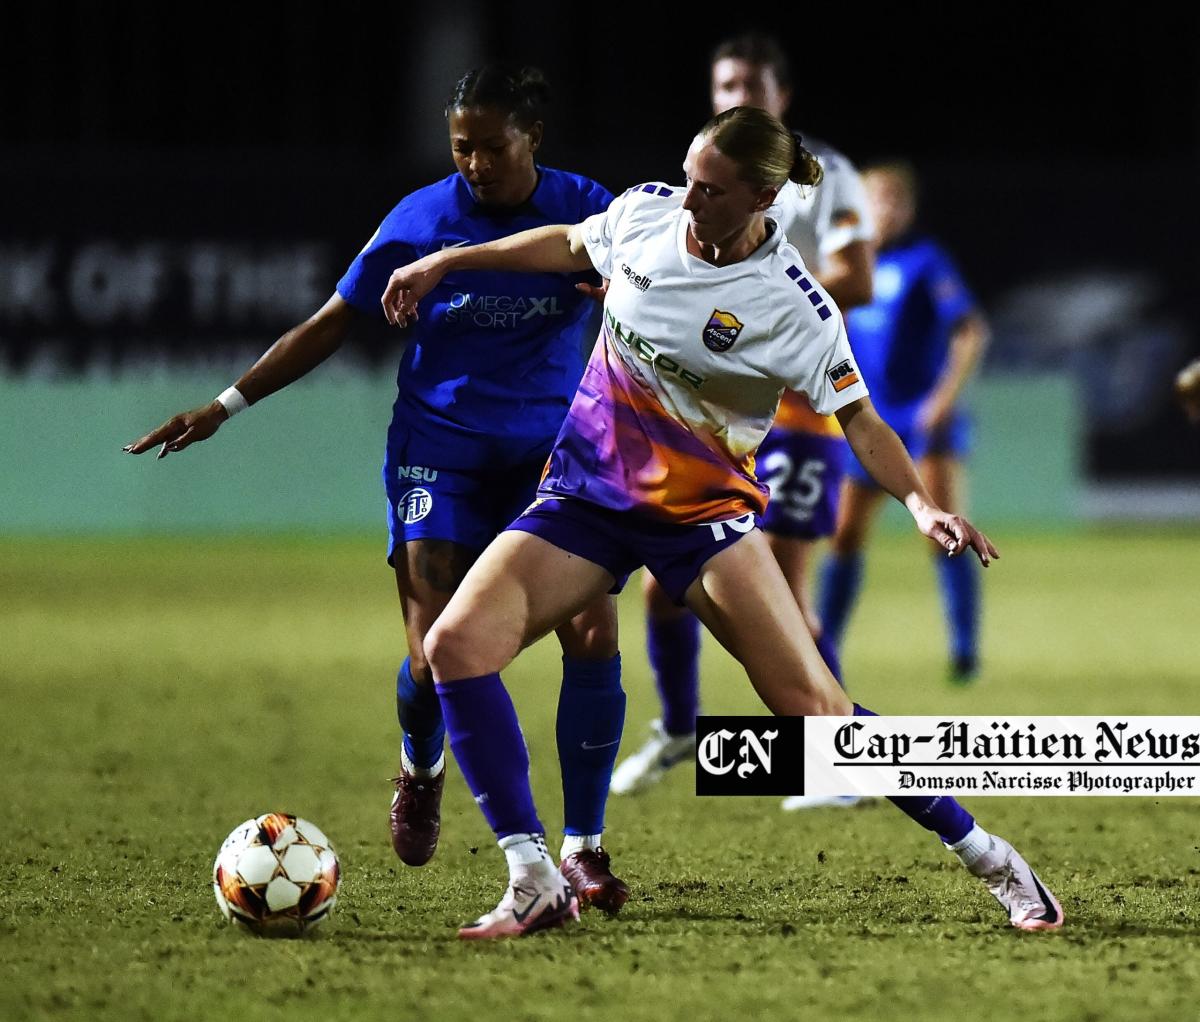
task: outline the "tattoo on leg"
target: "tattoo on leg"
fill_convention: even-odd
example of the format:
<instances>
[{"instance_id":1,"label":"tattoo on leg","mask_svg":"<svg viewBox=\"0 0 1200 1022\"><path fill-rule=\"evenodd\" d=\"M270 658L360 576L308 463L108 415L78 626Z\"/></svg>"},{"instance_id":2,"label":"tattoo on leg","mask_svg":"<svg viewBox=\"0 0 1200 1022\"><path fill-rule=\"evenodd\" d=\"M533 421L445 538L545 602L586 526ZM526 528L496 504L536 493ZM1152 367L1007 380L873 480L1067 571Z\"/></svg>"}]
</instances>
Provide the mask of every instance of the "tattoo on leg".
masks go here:
<instances>
[{"instance_id":1,"label":"tattoo on leg","mask_svg":"<svg viewBox=\"0 0 1200 1022\"><path fill-rule=\"evenodd\" d=\"M444 540L417 540L410 544L413 548L412 563L416 576L438 592L449 594L456 590L478 556L475 552L459 544Z\"/></svg>"}]
</instances>

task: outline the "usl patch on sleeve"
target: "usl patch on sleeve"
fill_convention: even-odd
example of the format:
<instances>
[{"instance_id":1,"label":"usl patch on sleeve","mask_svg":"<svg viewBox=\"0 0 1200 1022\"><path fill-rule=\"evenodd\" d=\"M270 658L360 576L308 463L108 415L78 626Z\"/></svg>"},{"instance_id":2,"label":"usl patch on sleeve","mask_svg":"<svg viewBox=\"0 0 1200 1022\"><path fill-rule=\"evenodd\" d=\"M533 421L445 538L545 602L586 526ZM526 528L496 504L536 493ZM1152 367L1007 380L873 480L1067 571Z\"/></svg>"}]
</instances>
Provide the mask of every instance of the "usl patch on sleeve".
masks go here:
<instances>
[{"instance_id":1,"label":"usl patch on sleeve","mask_svg":"<svg viewBox=\"0 0 1200 1022\"><path fill-rule=\"evenodd\" d=\"M856 369L851 361L848 359L841 362L827 371L827 375L836 391L839 392L848 387L859 382L859 376Z\"/></svg>"}]
</instances>

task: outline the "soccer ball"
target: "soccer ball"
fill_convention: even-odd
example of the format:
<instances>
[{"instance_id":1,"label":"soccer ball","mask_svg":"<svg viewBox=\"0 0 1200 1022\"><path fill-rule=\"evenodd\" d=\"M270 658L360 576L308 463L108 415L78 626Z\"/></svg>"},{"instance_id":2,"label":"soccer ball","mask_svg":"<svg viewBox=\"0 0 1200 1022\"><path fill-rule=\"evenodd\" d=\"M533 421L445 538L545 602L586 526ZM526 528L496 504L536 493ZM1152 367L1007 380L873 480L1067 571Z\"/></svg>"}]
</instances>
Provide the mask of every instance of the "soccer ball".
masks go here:
<instances>
[{"instance_id":1,"label":"soccer ball","mask_svg":"<svg viewBox=\"0 0 1200 1022\"><path fill-rule=\"evenodd\" d=\"M290 814L270 813L243 822L226 838L219 851L213 869L213 887L218 906L226 919L263 936L296 936L311 929L333 911L341 878L338 858L327 837L312 823Z\"/></svg>"}]
</instances>

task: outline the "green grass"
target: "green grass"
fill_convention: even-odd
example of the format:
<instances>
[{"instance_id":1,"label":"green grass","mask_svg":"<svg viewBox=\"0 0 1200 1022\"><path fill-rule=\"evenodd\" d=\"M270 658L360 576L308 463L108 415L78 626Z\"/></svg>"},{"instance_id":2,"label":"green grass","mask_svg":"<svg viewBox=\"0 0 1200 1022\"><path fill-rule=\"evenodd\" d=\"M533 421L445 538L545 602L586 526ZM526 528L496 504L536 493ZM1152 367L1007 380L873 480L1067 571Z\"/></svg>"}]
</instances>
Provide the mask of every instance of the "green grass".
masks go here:
<instances>
[{"instance_id":1,"label":"green grass","mask_svg":"<svg viewBox=\"0 0 1200 1022\"><path fill-rule=\"evenodd\" d=\"M641 798L613 800L608 843L635 895L617 920L589 916L574 930L483 947L457 942L454 927L494 904L503 884L503 862L456 772L448 784L442 849L426 869L402 868L389 851L385 818L396 746L392 676L404 649L397 603L378 540L0 540L0 756L4 783L0 870L0 1018L177 1019L706 1019L719 1017L1085 1019L1192 1016L1200 973L1195 799L975 799L982 823L1016 841L1063 900L1069 926L1055 935L1012 932L994 903L930 837L884 804L783 816L772 799L694 800L687 767ZM1200 574L1200 537L1193 533L997 536L1004 557L986 576L986 674L974 689L945 685L943 638L931 567L915 540L888 538L877 544L844 660L856 697L879 710L910 713L1197 714L1194 581ZM219 919L208 883L212 858L224 834L245 817L273 809L300 812L331 834L346 869L341 902L327 929L304 941L263 941L235 932ZM547 825L557 827L560 812L552 724L559 676L553 643L530 650L507 673L532 751L534 788ZM626 748L639 744L654 708L635 597L621 600L629 710ZM711 641L704 652L706 709L759 712L743 676Z\"/></svg>"}]
</instances>

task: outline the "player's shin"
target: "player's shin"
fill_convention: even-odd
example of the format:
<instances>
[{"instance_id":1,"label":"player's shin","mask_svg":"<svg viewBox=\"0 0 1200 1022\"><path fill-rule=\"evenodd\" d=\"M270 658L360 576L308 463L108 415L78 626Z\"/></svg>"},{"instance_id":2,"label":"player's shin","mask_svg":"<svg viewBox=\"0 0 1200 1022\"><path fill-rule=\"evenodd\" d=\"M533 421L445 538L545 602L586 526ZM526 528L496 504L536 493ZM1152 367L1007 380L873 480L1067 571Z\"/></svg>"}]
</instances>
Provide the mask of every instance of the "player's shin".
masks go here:
<instances>
[{"instance_id":1,"label":"player's shin","mask_svg":"<svg viewBox=\"0 0 1200 1022\"><path fill-rule=\"evenodd\" d=\"M936 561L945 614L949 631L952 669L956 681L970 681L975 671L978 658L977 638L978 634L980 595L980 571L973 557L969 555L952 558L938 556Z\"/></svg>"},{"instance_id":2,"label":"player's shin","mask_svg":"<svg viewBox=\"0 0 1200 1022\"><path fill-rule=\"evenodd\" d=\"M434 775L442 769L445 728L441 706L433 684L418 684L412 673L410 659L406 657L397 674L397 714L403 733L403 748L404 768L417 777Z\"/></svg>"},{"instance_id":3,"label":"player's shin","mask_svg":"<svg viewBox=\"0 0 1200 1022\"><path fill-rule=\"evenodd\" d=\"M842 554L830 554L822 568L819 598L819 614L825 635L834 646L841 646L845 628L861 587L863 572L863 557L861 553Z\"/></svg>"},{"instance_id":4,"label":"player's shin","mask_svg":"<svg viewBox=\"0 0 1200 1022\"><path fill-rule=\"evenodd\" d=\"M695 730L695 719L698 713L699 683L700 622L689 612L680 617L662 618L647 614L647 653L663 707L663 728L668 736L691 735Z\"/></svg>"},{"instance_id":5,"label":"player's shin","mask_svg":"<svg viewBox=\"0 0 1200 1022\"><path fill-rule=\"evenodd\" d=\"M436 684L453 752L468 786L498 839L517 834L544 834L533 802L529 778L529 755L512 702L497 673Z\"/></svg>"},{"instance_id":6,"label":"player's shin","mask_svg":"<svg viewBox=\"0 0 1200 1022\"><path fill-rule=\"evenodd\" d=\"M954 847L968 837L976 827L974 819L956 800L947 796L889 796L889 801L921 826L937 834L947 846ZM854 716L877 716L871 711L855 703Z\"/></svg>"},{"instance_id":7,"label":"player's shin","mask_svg":"<svg viewBox=\"0 0 1200 1022\"><path fill-rule=\"evenodd\" d=\"M621 685L620 654L604 660L590 660L563 656L563 678L557 713L556 735L562 778L565 834L570 838L593 838L593 844L575 841L565 854L596 844L603 830L606 799L624 724L626 697Z\"/></svg>"}]
</instances>

